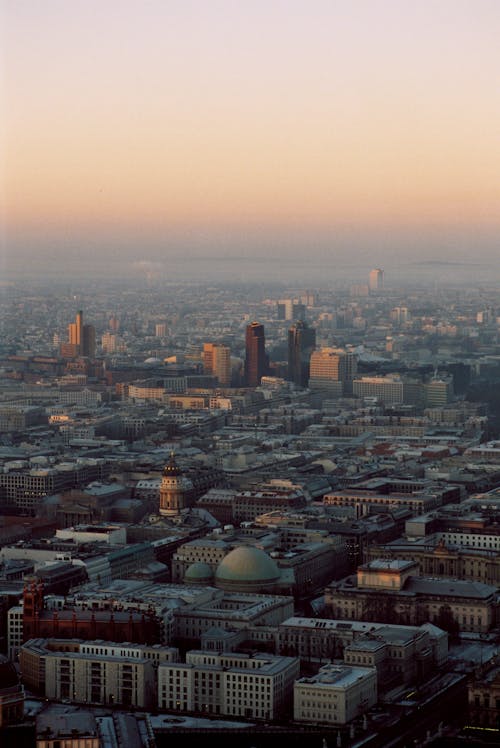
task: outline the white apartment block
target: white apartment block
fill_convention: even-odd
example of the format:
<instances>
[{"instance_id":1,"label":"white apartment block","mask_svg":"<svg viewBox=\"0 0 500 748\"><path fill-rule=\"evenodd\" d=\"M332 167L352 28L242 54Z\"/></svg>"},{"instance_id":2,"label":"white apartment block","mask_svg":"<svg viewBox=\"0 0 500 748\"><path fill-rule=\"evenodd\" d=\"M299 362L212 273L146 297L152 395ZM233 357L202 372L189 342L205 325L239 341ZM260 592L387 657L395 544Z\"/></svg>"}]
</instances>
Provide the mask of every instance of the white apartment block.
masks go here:
<instances>
[{"instance_id":1,"label":"white apartment block","mask_svg":"<svg viewBox=\"0 0 500 748\"><path fill-rule=\"evenodd\" d=\"M329 723L341 725L346 724L364 713L377 702L377 675L375 669L328 664L321 668L317 674L311 677L304 677L297 680L294 686L294 720L303 722L322 723Z\"/></svg>"},{"instance_id":2,"label":"white apartment block","mask_svg":"<svg viewBox=\"0 0 500 748\"><path fill-rule=\"evenodd\" d=\"M7 655L10 660L16 660L20 648L23 642L23 605L10 607L7 613Z\"/></svg>"},{"instance_id":3,"label":"white apartment block","mask_svg":"<svg viewBox=\"0 0 500 748\"><path fill-rule=\"evenodd\" d=\"M158 668L158 705L160 709L201 713L262 720L271 720L289 716L291 712L293 685L299 674L299 658L274 656L260 653L253 655L232 653L220 654L195 650L187 653L185 663L160 664Z\"/></svg>"}]
</instances>

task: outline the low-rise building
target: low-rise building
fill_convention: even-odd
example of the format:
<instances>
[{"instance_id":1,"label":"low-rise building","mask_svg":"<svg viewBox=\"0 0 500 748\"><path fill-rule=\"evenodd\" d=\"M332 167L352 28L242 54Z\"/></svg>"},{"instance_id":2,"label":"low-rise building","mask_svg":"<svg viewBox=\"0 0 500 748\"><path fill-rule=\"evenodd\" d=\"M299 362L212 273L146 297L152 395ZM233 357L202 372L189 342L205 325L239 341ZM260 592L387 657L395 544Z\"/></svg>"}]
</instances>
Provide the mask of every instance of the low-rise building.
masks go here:
<instances>
[{"instance_id":1,"label":"low-rise building","mask_svg":"<svg viewBox=\"0 0 500 748\"><path fill-rule=\"evenodd\" d=\"M156 702L156 669L160 663L177 661L179 652L174 648L154 647L107 642L100 640L90 641L51 639L31 639L21 647L19 657L25 685L48 698L65 699L78 703L112 704L142 708L152 708Z\"/></svg>"},{"instance_id":2,"label":"low-rise building","mask_svg":"<svg viewBox=\"0 0 500 748\"><path fill-rule=\"evenodd\" d=\"M216 654L212 652L194 650L186 653L186 663L175 663L161 664L158 669L159 709L204 713L261 720L271 720L290 717L293 685L299 674L299 662L297 658L258 654Z\"/></svg>"},{"instance_id":3,"label":"low-rise building","mask_svg":"<svg viewBox=\"0 0 500 748\"><path fill-rule=\"evenodd\" d=\"M325 605L335 617L357 620L368 620L415 625L431 622L453 634L462 631L486 633L497 623L498 614L497 587L477 582L471 582L452 579L437 579L418 576L418 563L410 561L379 559L358 567L357 576L350 576L339 582L333 582L325 589Z\"/></svg>"},{"instance_id":4,"label":"low-rise building","mask_svg":"<svg viewBox=\"0 0 500 748\"><path fill-rule=\"evenodd\" d=\"M359 667L354 667L347 665L325 664L316 675L301 678L294 683L294 719L301 722L338 724L343 725L363 714L377 702L377 676L375 668Z\"/></svg>"}]
</instances>

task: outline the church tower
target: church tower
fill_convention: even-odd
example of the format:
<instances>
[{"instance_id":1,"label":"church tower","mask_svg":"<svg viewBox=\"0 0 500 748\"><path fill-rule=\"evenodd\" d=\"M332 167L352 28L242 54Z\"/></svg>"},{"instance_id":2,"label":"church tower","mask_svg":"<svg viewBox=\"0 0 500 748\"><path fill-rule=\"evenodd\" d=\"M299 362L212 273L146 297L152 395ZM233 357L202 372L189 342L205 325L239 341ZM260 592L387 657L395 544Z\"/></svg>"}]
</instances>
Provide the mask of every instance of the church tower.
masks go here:
<instances>
[{"instance_id":1,"label":"church tower","mask_svg":"<svg viewBox=\"0 0 500 748\"><path fill-rule=\"evenodd\" d=\"M192 488L192 484L190 480L183 476L182 472L175 460L174 452L172 452L169 461L164 469L160 489L160 501L159 512L162 516L171 517L178 516L188 507L189 493Z\"/></svg>"}]
</instances>

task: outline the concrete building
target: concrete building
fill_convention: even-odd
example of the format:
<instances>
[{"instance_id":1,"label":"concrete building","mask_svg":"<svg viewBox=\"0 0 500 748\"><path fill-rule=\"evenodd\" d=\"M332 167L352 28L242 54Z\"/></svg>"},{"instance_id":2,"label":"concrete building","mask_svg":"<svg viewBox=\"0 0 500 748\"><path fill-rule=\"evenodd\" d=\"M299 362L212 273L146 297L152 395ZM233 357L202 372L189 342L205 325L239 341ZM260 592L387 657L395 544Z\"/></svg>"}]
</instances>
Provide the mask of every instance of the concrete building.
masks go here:
<instances>
[{"instance_id":1,"label":"concrete building","mask_svg":"<svg viewBox=\"0 0 500 748\"><path fill-rule=\"evenodd\" d=\"M265 337L264 326L255 321L246 327L246 339L245 343L246 347L245 362L245 384L249 387L258 387L260 384L261 377L267 374L269 366L268 357L265 350Z\"/></svg>"},{"instance_id":2,"label":"concrete building","mask_svg":"<svg viewBox=\"0 0 500 748\"><path fill-rule=\"evenodd\" d=\"M161 664L158 669L158 708L186 712L197 712L258 720L274 720L289 717L291 713L293 685L299 674L299 662L297 658L258 654L217 654L205 651L191 651L186 654L186 663Z\"/></svg>"},{"instance_id":3,"label":"concrete building","mask_svg":"<svg viewBox=\"0 0 500 748\"><path fill-rule=\"evenodd\" d=\"M347 507L353 507L356 517L361 517L369 514L372 506L378 508L384 507L388 510L402 507L410 509L414 514L419 515L426 513L441 506L442 500L440 495L428 493L398 493L394 492L383 494L360 489L330 492L323 497L324 506Z\"/></svg>"},{"instance_id":4,"label":"concrete building","mask_svg":"<svg viewBox=\"0 0 500 748\"><path fill-rule=\"evenodd\" d=\"M357 356L353 353L343 349L323 347L311 353L310 362L309 388L313 390L326 390L331 397L340 397L344 394L352 393L352 384L357 372Z\"/></svg>"},{"instance_id":5,"label":"concrete building","mask_svg":"<svg viewBox=\"0 0 500 748\"><path fill-rule=\"evenodd\" d=\"M301 387L307 387L310 374L310 361L311 355L314 350L316 341L316 332L304 322L300 321L291 326L288 332L288 380Z\"/></svg>"},{"instance_id":6,"label":"concrete building","mask_svg":"<svg viewBox=\"0 0 500 748\"><path fill-rule=\"evenodd\" d=\"M383 403L387 405L394 405L404 403L404 383L402 378L398 375L388 375L383 377L367 376L354 379L352 383L352 391L355 396L361 398L375 398Z\"/></svg>"},{"instance_id":7,"label":"concrete building","mask_svg":"<svg viewBox=\"0 0 500 748\"><path fill-rule=\"evenodd\" d=\"M358 567L357 575L329 585L325 591L325 603L335 617L414 625L430 622L452 633L468 632L487 633L498 621L498 605L496 587L488 585L451 579L436 579L420 577L417 562L379 559Z\"/></svg>"},{"instance_id":8,"label":"concrete building","mask_svg":"<svg viewBox=\"0 0 500 748\"><path fill-rule=\"evenodd\" d=\"M377 268L371 270L369 274L369 281L368 283L370 292L375 294L383 290L384 286L384 272L381 268Z\"/></svg>"},{"instance_id":9,"label":"concrete building","mask_svg":"<svg viewBox=\"0 0 500 748\"><path fill-rule=\"evenodd\" d=\"M58 700L67 699L74 703L108 704L147 709L153 708L156 702L156 675L152 659L136 655L142 655L140 648L129 652L127 647L111 648L101 641L89 642L83 647L79 641L33 639L27 641L20 650L20 663L23 674L24 682L32 688L39 684L40 691L48 698Z\"/></svg>"},{"instance_id":10,"label":"concrete building","mask_svg":"<svg viewBox=\"0 0 500 748\"><path fill-rule=\"evenodd\" d=\"M231 352L229 347L223 344L211 343L205 343L203 347L203 361L204 373L208 375L212 375L216 377L219 385L222 387L229 387L231 384Z\"/></svg>"},{"instance_id":11,"label":"concrete building","mask_svg":"<svg viewBox=\"0 0 500 748\"><path fill-rule=\"evenodd\" d=\"M357 667L345 665L325 664L316 675L301 678L294 683L294 719L301 722L333 724L343 725L362 715L377 702L377 677L375 668Z\"/></svg>"},{"instance_id":12,"label":"concrete building","mask_svg":"<svg viewBox=\"0 0 500 748\"><path fill-rule=\"evenodd\" d=\"M215 627L224 631L235 631L257 626L277 626L283 621L293 615L294 604L292 597L284 596L231 592L223 592L219 589L216 594L202 603L181 606L174 609L174 628L175 634L174 641L177 645L187 647L199 646L202 636L211 629Z\"/></svg>"}]
</instances>

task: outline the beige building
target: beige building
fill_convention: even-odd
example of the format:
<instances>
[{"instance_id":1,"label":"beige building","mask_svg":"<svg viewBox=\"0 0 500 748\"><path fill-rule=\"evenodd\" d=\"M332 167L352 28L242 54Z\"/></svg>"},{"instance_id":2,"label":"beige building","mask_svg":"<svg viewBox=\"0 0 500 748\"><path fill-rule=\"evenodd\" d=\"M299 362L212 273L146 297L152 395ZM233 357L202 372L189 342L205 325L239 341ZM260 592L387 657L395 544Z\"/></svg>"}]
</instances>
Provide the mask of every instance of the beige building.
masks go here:
<instances>
[{"instance_id":1,"label":"beige building","mask_svg":"<svg viewBox=\"0 0 500 748\"><path fill-rule=\"evenodd\" d=\"M178 659L178 650L174 648L155 647L121 644L111 642L47 639L32 639L25 643L20 650L20 662L24 683L30 688L56 700L67 699L76 703L91 703L120 705L141 708L152 708L156 702L156 667L161 663Z\"/></svg>"},{"instance_id":2,"label":"beige building","mask_svg":"<svg viewBox=\"0 0 500 748\"><path fill-rule=\"evenodd\" d=\"M294 685L294 719L299 722L345 724L363 714L377 702L377 676L375 668L355 667L344 665L325 664L315 676L299 678Z\"/></svg>"},{"instance_id":3,"label":"beige building","mask_svg":"<svg viewBox=\"0 0 500 748\"><path fill-rule=\"evenodd\" d=\"M219 385L223 387L228 387L231 383L231 357L230 348L226 345L214 343L205 343L203 347L203 357L204 373L217 377Z\"/></svg>"},{"instance_id":4,"label":"beige building","mask_svg":"<svg viewBox=\"0 0 500 748\"><path fill-rule=\"evenodd\" d=\"M438 579L419 577L418 562L378 559L358 567L357 575L331 584L325 589L325 604L333 616L338 618L418 625L430 622L454 634L460 631L486 633L496 624L498 616L497 588L483 583L451 579Z\"/></svg>"},{"instance_id":5,"label":"beige building","mask_svg":"<svg viewBox=\"0 0 500 748\"><path fill-rule=\"evenodd\" d=\"M276 626L286 619L293 615L294 604L293 597L230 592L226 592L201 604L187 605L177 608L174 612L175 641L196 647L204 634L214 627L227 631L244 629L250 626Z\"/></svg>"},{"instance_id":6,"label":"beige building","mask_svg":"<svg viewBox=\"0 0 500 748\"><path fill-rule=\"evenodd\" d=\"M203 651L192 651L187 653L185 663L161 664L158 669L158 705L160 709L204 713L261 720L273 720L290 716L294 680L299 676L299 662L297 658L272 656L259 653L254 655L233 653L219 654Z\"/></svg>"},{"instance_id":7,"label":"beige building","mask_svg":"<svg viewBox=\"0 0 500 748\"><path fill-rule=\"evenodd\" d=\"M391 508L401 507L410 509L413 513L418 515L426 513L442 505L442 497L438 495L421 493L392 493L383 494L365 490L346 490L326 494L323 499L323 504L328 506L353 507L357 518L369 514L372 506Z\"/></svg>"},{"instance_id":8,"label":"beige building","mask_svg":"<svg viewBox=\"0 0 500 748\"><path fill-rule=\"evenodd\" d=\"M325 347L312 352L310 360L309 389L321 389L328 390L332 396L341 396L352 391L352 382L357 372L357 357L354 353L341 349Z\"/></svg>"}]
</instances>

